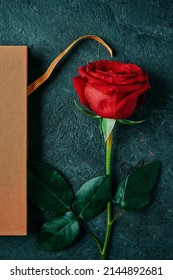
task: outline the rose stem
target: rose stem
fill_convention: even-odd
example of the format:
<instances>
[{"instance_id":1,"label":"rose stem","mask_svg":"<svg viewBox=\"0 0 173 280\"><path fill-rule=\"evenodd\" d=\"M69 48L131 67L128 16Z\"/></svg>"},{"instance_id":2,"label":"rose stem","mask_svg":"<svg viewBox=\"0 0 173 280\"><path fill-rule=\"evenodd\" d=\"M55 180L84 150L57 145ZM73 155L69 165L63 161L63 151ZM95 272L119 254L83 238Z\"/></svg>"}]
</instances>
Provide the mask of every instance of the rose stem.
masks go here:
<instances>
[{"instance_id":1,"label":"rose stem","mask_svg":"<svg viewBox=\"0 0 173 280\"><path fill-rule=\"evenodd\" d=\"M110 198L110 200L107 204L107 224L105 238L103 246L101 253L103 261L105 258L106 260L108 248L110 238L112 223L111 224L112 216L111 218L112 214L111 208L112 204L112 200ZM111 132L106 142L106 175L110 175L111 173L111 159L112 141L112 132Z\"/></svg>"}]
</instances>

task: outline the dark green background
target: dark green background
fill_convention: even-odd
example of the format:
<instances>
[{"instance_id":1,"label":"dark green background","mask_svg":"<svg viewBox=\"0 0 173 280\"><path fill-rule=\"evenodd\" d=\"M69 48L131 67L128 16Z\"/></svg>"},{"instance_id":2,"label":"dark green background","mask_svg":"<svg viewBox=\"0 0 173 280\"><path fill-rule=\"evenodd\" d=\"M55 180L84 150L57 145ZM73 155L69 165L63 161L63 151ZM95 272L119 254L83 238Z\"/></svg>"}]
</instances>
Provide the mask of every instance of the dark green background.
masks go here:
<instances>
[{"instance_id":1,"label":"dark green background","mask_svg":"<svg viewBox=\"0 0 173 280\"><path fill-rule=\"evenodd\" d=\"M67 0L63 1L49 0L0 0L0 45L27 45L29 49L29 83L43 73L51 61L73 41L80 36L87 34L95 34L100 36L114 49L114 58L123 62L130 62L135 63L142 67L149 73L152 89L148 94L148 99L145 107L136 114L135 119L149 118L147 122L139 126L132 127L118 126L114 132L114 141L112 167L115 180L119 180L136 166L155 160L160 160L162 164L162 170L160 180L153 194L153 202L147 207L137 212L124 213L114 228L110 253L110 259L173 259L173 153L173 40L173 0L136 0L132 1L126 0ZM72 84L72 77L77 74L77 68L91 61L102 59L110 59L108 52L96 42L87 40L79 44L57 68L50 80L28 99L29 133L29 158L39 160L51 165L65 175L76 191L86 180L104 173L105 148L103 139L99 135L98 121L85 117L74 105L73 100L76 96ZM37 247L37 233L46 216L32 205L29 205L28 213L29 217L27 237L0 237L0 259L98 259L99 255L97 247L87 234L81 232L79 241L63 251L51 252L40 251ZM90 226L101 239L104 235L105 219L105 212L90 222Z\"/></svg>"}]
</instances>

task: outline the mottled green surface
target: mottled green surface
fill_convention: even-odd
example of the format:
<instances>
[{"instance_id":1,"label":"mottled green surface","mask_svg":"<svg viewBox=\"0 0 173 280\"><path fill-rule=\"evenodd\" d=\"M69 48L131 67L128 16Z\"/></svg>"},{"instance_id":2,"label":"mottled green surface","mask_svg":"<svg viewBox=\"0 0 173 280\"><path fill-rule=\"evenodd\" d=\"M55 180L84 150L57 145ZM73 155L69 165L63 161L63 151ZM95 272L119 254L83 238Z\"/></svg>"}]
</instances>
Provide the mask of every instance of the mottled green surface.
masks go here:
<instances>
[{"instance_id":1,"label":"mottled green surface","mask_svg":"<svg viewBox=\"0 0 173 280\"><path fill-rule=\"evenodd\" d=\"M148 101L145 108L136 114L136 119L143 119L148 117L148 121L138 126L127 127L118 125L114 134L113 159L113 172L116 182L126 175L137 165L159 159L162 163L162 172L158 185L153 194L153 202L147 207L137 212L124 213L113 231L110 259L173 259L173 140L173 69L172 65L173 51L173 0L136 0L132 1L126 0L68 0L62 1L48 0L0 0L0 45L29 45L29 83L45 71L52 59L60 53L70 43L79 36L87 34L97 34L107 41L114 50L114 59L137 64L149 72L152 88L148 96ZM77 74L77 68L91 61L102 59L110 59L108 52L95 41L86 41L78 45L56 70L50 80L29 98L29 158L39 160L51 165L65 175L76 191L88 179L104 174L105 149L103 140L100 136L98 122L83 115L74 105L73 100L76 96L75 92L72 86L72 77ZM0 259L98 259L99 255L97 247L87 234L81 232L79 242L74 243L71 247L62 251L52 252L41 251L37 247L37 234L41 224L48 218L33 206L29 205L28 213L29 219L28 237L0 237ZM105 212L90 222L90 228L94 230L95 234L103 238L104 232Z\"/></svg>"}]
</instances>

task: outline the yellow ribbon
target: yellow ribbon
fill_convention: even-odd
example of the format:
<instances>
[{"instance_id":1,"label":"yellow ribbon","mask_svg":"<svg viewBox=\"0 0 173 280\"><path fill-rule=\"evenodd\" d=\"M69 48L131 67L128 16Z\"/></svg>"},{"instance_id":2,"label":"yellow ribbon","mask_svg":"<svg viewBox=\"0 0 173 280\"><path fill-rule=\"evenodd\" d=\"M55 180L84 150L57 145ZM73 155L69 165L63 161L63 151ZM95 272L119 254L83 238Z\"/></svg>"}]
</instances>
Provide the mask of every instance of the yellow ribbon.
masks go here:
<instances>
[{"instance_id":1,"label":"yellow ribbon","mask_svg":"<svg viewBox=\"0 0 173 280\"><path fill-rule=\"evenodd\" d=\"M112 51L108 44L105 43L100 37L93 35L85 35L72 42L63 52L54 59L44 74L38 78L27 87L27 94L28 96L33 92L47 80L50 76L54 69L58 63L70 50L75 44L84 39L92 39L102 44L109 52L112 58L112 55L113 57Z\"/></svg>"}]
</instances>

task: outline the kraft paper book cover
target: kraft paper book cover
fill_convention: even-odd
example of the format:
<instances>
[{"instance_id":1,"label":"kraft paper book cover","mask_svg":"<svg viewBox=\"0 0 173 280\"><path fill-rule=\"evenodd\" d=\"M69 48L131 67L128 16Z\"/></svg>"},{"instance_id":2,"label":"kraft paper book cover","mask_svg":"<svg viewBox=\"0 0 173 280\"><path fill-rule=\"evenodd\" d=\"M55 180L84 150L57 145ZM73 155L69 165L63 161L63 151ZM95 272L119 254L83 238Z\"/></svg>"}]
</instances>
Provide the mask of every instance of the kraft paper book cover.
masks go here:
<instances>
[{"instance_id":1,"label":"kraft paper book cover","mask_svg":"<svg viewBox=\"0 0 173 280\"><path fill-rule=\"evenodd\" d=\"M0 235L26 235L27 222L26 215L27 211L26 202L26 174L27 152L27 95L26 91L27 87L27 46L0 46Z\"/></svg>"}]
</instances>

